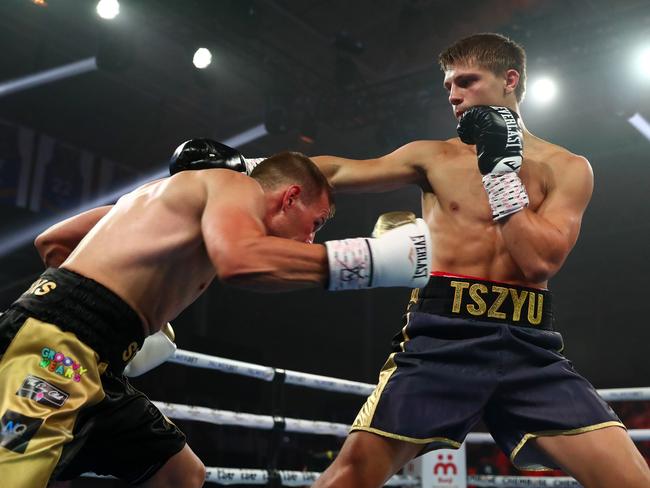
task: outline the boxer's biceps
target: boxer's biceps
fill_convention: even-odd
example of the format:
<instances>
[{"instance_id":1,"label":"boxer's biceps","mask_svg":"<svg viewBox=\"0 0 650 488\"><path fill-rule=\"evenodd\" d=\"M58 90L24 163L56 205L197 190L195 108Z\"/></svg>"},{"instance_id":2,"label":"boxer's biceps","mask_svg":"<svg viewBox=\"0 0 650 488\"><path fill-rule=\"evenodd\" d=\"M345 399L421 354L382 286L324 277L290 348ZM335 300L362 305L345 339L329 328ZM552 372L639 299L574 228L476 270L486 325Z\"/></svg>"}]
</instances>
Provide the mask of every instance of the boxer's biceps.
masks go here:
<instances>
[{"instance_id":1,"label":"boxer's biceps","mask_svg":"<svg viewBox=\"0 0 650 488\"><path fill-rule=\"evenodd\" d=\"M573 156L565 166L567 171L555 179L555 185L547 190L547 195L537 211L538 215L545 219L559 231L567 241L568 251L572 248L576 241L580 230L583 215L590 200L593 189L593 174L588 162L585 158Z\"/></svg>"},{"instance_id":2,"label":"boxer's biceps","mask_svg":"<svg viewBox=\"0 0 650 488\"><path fill-rule=\"evenodd\" d=\"M266 235L264 225L259 217L245 207L234 203L230 204L212 205L204 211L201 221L201 228L204 242L209 258L215 267L220 278L228 276L237 270L250 245Z\"/></svg>"},{"instance_id":3,"label":"boxer's biceps","mask_svg":"<svg viewBox=\"0 0 650 488\"><path fill-rule=\"evenodd\" d=\"M419 174L405 161L400 160L391 155L378 158L362 160L358 160L328 156L323 156L312 158L337 192L365 192L386 191L398 188L407 184L414 183L418 180Z\"/></svg>"}]
</instances>

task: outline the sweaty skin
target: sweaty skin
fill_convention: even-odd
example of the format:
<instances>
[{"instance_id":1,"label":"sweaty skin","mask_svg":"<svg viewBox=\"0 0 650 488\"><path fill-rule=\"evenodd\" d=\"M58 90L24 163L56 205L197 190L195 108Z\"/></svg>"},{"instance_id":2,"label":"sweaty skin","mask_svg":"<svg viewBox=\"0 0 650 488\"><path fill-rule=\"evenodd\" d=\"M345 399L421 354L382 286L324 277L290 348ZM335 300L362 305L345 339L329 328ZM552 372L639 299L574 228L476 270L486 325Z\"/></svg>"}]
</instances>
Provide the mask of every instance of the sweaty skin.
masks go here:
<instances>
[{"instance_id":1,"label":"sweaty skin","mask_svg":"<svg viewBox=\"0 0 650 488\"><path fill-rule=\"evenodd\" d=\"M224 282L253 289L277 291L324 284L328 272L325 247L321 245L310 245L316 228L329 213L329 202L325 194L316 203L306 206L291 195L293 187L281 194L263 191L256 180L229 170L211 169L185 172L147 184L124 196L112 207L102 207L45 232L36 243L43 256L47 256L48 242L60 242L65 229L73 229L72 234L85 235L61 266L95 280L113 291L129 304L142 318L145 334L153 333L175 317L201 294L217 275ZM272 237L269 232L284 237Z\"/></svg>"},{"instance_id":2,"label":"sweaty skin","mask_svg":"<svg viewBox=\"0 0 650 488\"><path fill-rule=\"evenodd\" d=\"M417 184L422 190L422 214L432 233L433 247L432 270L533 287L546 288L547 282L560 268L577 239L582 216L592 193L593 177L590 166L586 159L536 137L524 128L524 159L519 175L528 192L531 204L525 209L497 222L493 221L491 212L478 168L475 146L468 146L456 138L445 141L416 141L380 158L360 161L327 156L312 158L338 191L380 191L394 189L409 184ZM487 104L508 106L517 112L519 107L506 97L500 85L507 82L487 71L476 67L461 67L446 72L445 83L450 93L450 103L457 118L471 106Z\"/></svg>"}]
</instances>

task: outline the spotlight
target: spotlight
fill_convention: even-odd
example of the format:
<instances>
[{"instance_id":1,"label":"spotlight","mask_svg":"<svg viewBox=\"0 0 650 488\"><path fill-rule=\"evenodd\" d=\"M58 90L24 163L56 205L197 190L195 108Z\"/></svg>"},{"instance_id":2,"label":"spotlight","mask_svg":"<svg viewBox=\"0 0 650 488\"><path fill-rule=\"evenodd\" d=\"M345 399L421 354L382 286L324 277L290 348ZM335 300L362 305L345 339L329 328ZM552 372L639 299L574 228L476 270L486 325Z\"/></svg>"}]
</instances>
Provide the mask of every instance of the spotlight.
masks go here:
<instances>
[{"instance_id":1,"label":"spotlight","mask_svg":"<svg viewBox=\"0 0 650 488\"><path fill-rule=\"evenodd\" d=\"M97 5L96 10L99 16L104 19L109 20L114 19L118 15L120 10L120 6L118 0L100 0Z\"/></svg>"},{"instance_id":2,"label":"spotlight","mask_svg":"<svg viewBox=\"0 0 650 488\"><path fill-rule=\"evenodd\" d=\"M536 80L531 86L531 95L535 101L541 104L545 104L549 102L555 98L557 90L557 87L555 83L552 79L544 77Z\"/></svg>"},{"instance_id":3,"label":"spotlight","mask_svg":"<svg viewBox=\"0 0 650 488\"><path fill-rule=\"evenodd\" d=\"M212 61L212 55L209 49L201 47L201 48L197 49L193 57L193 63L195 67L199 69L203 69L210 65Z\"/></svg>"},{"instance_id":4,"label":"spotlight","mask_svg":"<svg viewBox=\"0 0 650 488\"><path fill-rule=\"evenodd\" d=\"M650 124L640 113L635 113L632 117L628 118L628 122L634 127L645 137L650 141Z\"/></svg>"},{"instance_id":5,"label":"spotlight","mask_svg":"<svg viewBox=\"0 0 650 488\"><path fill-rule=\"evenodd\" d=\"M639 70L643 77L650 80L650 47L647 47L641 50L640 50L637 56L637 61L636 63Z\"/></svg>"}]
</instances>

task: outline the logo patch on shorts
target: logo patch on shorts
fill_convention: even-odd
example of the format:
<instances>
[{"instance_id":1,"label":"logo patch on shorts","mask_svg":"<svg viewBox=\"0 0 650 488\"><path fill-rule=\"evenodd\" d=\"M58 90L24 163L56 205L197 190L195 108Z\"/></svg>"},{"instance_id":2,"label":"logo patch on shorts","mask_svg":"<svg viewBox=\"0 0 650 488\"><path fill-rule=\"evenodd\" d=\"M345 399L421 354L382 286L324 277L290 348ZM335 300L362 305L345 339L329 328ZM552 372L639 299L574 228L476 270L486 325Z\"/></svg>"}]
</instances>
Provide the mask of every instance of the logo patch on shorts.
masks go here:
<instances>
[{"instance_id":1,"label":"logo patch on shorts","mask_svg":"<svg viewBox=\"0 0 650 488\"><path fill-rule=\"evenodd\" d=\"M46 279L40 279L35 281L25 293L26 294L32 294L38 296L42 296L47 294L56 288L57 284L53 281Z\"/></svg>"},{"instance_id":2,"label":"logo patch on shorts","mask_svg":"<svg viewBox=\"0 0 650 488\"><path fill-rule=\"evenodd\" d=\"M23 454L27 448L30 441L39 428L43 421L42 419L38 419L26 416L14 411L6 410L0 420L0 446L17 453Z\"/></svg>"},{"instance_id":3,"label":"logo patch on shorts","mask_svg":"<svg viewBox=\"0 0 650 488\"><path fill-rule=\"evenodd\" d=\"M68 393L60 389L43 379L35 376L29 375L24 380L16 395L28 398L40 404L58 409L64 404L69 397Z\"/></svg>"},{"instance_id":4,"label":"logo patch on shorts","mask_svg":"<svg viewBox=\"0 0 650 488\"><path fill-rule=\"evenodd\" d=\"M130 343L127 349L123 351L122 357L125 362L128 362L138 351L140 347L136 341Z\"/></svg>"},{"instance_id":5,"label":"logo patch on shorts","mask_svg":"<svg viewBox=\"0 0 650 488\"><path fill-rule=\"evenodd\" d=\"M51 372L69 379L71 379L76 382L80 382L82 377L87 371L87 369L81 366L77 361L61 352L58 352L53 349L47 348L43 348L41 352L41 360L39 365L43 368Z\"/></svg>"}]
</instances>

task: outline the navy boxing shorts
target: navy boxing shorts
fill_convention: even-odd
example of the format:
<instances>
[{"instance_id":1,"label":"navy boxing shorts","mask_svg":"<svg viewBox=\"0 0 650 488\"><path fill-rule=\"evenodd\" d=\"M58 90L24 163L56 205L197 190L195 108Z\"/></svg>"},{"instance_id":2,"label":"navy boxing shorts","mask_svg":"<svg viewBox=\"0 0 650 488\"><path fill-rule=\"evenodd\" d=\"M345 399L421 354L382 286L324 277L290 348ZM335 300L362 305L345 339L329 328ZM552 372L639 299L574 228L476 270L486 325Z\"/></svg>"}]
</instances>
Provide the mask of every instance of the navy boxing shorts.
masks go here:
<instances>
[{"instance_id":1,"label":"navy boxing shorts","mask_svg":"<svg viewBox=\"0 0 650 488\"><path fill-rule=\"evenodd\" d=\"M156 408L147 397L132 387L122 373L125 366L141 345L144 337L140 318L123 300L97 282L65 269L48 269L0 318L0 470L3 485L15 488L45 487L49 480L71 479L85 472L115 476L135 485L146 481L171 457L185 446L185 438L181 431Z\"/></svg>"},{"instance_id":2,"label":"navy boxing shorts","mask_svg":"<svg viewBox=\"0 0 650 488\"><path fill-rule=\"evenodd\" d=\"M422 445L421 454L437 448L458 448L474 426L483 419L499 447L508 454L515 467L528 470L557 469L556 464L528 440L543 436L577 434L612 426L625 427L615 413L600 397L592 385L575 371L571 363L561 353L563 346L562 336L553 330L551 295L549 291L475 279L448 276L433 276L425 288L414 290L407 312L403 329L394 337L393 350L380 373L378 385L359 412L351 430L371 432L382 436Z\"/></svg>"}]
</instances>

